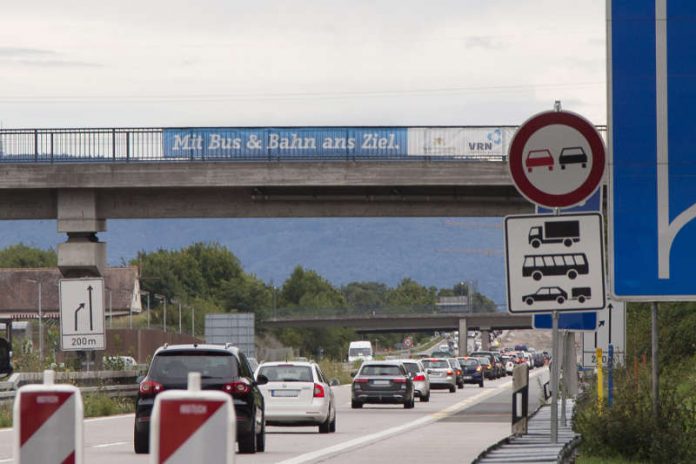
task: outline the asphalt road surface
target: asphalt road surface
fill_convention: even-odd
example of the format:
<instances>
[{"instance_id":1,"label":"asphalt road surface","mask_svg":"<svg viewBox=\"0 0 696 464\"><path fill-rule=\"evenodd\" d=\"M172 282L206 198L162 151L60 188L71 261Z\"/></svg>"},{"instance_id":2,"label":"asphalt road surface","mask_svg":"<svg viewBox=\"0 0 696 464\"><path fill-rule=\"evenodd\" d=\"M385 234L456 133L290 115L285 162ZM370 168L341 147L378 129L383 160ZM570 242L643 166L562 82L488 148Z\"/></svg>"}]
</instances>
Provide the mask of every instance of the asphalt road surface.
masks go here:
<instances>
[{"instance_id":1,"label":"asphalt road surface","mask_svg":"<svg viewBox=\"0 0 696 464\"><path fill-rule=\"evenodd\" d=\"M493 381L487 380L483 389L470 384L453 394L445 390L434 390L428 403L416 402L415 408L410 410L394 405L366 405L361 409L350 409L350 386L335 387L337 402L337 433L319 435L317 427L267 427L266 452L253 455L237 455L237 463L271 463L294 464L319 462L337 464L382 462L419 463L439 461L470 462L484 449L510 434L511 406L511 377ZM134 455L132 442L133 414L85 420L85 464L110 464L147 463L147 455ZM534 411L542 396L541 385L548 380L548 368L538 368L530 371L530 411ZM12 463L12 429L1 429L0 434L0 464Z\"/></svg>"}]
</instances>

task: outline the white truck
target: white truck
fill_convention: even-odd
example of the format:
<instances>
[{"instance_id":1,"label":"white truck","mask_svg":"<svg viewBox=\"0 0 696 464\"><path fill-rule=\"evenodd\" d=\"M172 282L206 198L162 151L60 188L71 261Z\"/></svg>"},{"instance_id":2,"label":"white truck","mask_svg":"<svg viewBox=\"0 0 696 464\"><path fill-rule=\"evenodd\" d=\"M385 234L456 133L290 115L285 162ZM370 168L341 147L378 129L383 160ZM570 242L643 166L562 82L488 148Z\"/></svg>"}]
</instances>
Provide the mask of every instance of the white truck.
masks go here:
<instances>
[{"instance_id":1,"label":"white truck","mask_svg":"<svg viewBox=\"0 0 696 464\"><path fill-rule=\"evenodd\" d=\"M352 341L349 346L348 353L348 361L352 363L353 362L358 360L365 361L369 361L373 360L373 350L372 345L370 341Z\"/></svg>"}]
</instances>

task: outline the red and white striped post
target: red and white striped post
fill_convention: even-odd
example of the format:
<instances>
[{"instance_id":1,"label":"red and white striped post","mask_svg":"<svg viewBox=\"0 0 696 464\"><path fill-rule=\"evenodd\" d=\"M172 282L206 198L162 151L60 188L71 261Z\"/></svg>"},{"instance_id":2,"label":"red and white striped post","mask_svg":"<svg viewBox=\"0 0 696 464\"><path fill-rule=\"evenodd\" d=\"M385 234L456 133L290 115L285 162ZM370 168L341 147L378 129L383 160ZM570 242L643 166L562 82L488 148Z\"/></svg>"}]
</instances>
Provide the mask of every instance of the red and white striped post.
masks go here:
<instances>
[{"instance_id":1,"label":"red and white striped post","mask_svg":"<svg viewBox=\"0 0 696 464\"><path fill-rule=\"evenodd\" d=\"M201 391L201 374L196 372L190 372L188 378L188 390L175 390L162 392L156 397L150 424L150 464L186 464L195 463L218 464L233 464L235 459L236 427L234 408L230 395L220 391Z\"/></svg>"},{"instance_id":2,"label":"red and white striped post","mask_svg":"<svg viewBox=\"0 0 696 464\"><path fill-rule=\"evenodd\" d=\"M83 405L79 389L71 385L54 385L55 372L47 369L44 373L44 383L39 385L29 385L21 387L16 394L13 411L14 430L13 445L14 464L83 464Z\"/></svg>"}]
</instances>

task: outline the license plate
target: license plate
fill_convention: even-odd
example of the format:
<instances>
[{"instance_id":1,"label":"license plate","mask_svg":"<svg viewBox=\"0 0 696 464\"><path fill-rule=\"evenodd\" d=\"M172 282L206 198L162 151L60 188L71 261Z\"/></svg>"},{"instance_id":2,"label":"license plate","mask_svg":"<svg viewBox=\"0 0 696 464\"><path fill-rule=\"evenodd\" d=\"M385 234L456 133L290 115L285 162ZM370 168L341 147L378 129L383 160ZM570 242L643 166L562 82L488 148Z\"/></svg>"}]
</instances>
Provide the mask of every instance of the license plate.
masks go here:
<instances>
[{"instance_id":1,"label":"license plate","mask_svg":"<svg viewBox=\"0 0 696 464\"><path fill-rule=\"evenodd\" d=\"M390 381L388 380L374 380L373 383L373 385L389 385L390 383Z\"/></svg>"},{"instance_id":2,"label":"license plate","mask_svg":"<svg viewBox=\"0 0 696 464\"><path fill-rule=\"evenodd\" d=\"M472 376L468 375L466 376L464 376L465 381L466 380L468 380L472 379Z\"/></svg>"},{"instance_id":3,"label":"license plate","mask_svg":"<svg viewBox=\"0 0 696 464\"><path fill-rule=\"evenodd\" d=\"M435 372L431 374L433 375L431 376L437 377L441 377L445 374L441 372Z\"/></svg>"},{"instance_id":4,"label":"license plate","mask_svg":"<svg viewBox=\"0 0 696 464\"><path fill-rule=\"evenodd\" d=\"M270 394L274 397L297 397L299 393L299 390L272 390Z\"/></svg>"}]
</instances>

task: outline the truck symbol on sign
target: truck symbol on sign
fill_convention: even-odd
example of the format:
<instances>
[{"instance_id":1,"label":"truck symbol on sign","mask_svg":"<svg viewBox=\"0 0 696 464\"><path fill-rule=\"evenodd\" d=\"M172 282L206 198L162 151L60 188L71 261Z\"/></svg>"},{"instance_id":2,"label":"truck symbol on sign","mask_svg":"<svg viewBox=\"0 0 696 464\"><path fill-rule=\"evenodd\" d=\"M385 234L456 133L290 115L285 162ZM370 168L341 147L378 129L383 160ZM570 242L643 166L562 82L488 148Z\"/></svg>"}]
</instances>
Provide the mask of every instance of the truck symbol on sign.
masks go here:
<instances>
[{"instance_id":1,"label":"truck symbol on sign","mask_svg":"<svg viewBox=\"0 0 696 464\"><path fill-rule=\"evenodd\" d=\"M579 226L579 221L552 221L550 222L544 222L543 226L535 226L530 228L528 239L528 243L535 248L539 248L542 244L563 243L566 247L570 247L575 242L580 241Z\"/></svg>"},{"instance_id":2,"label":"truck symbol on sign","mask_svg":"<svg viewBox=\"0 0 696 464\"><path fill-rule=\"evenodd\" d=\"M579 275L588 274L589 267L585 253L570 253L568 254L526 255L525 254L522 272L523 277L531 277L538 282L543 276L559 276L566 275L569 279L573 280Z\"/></svg>"}]
</instances>

